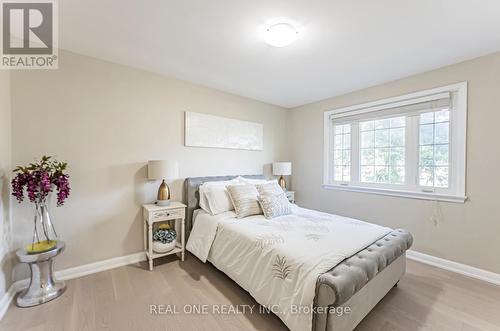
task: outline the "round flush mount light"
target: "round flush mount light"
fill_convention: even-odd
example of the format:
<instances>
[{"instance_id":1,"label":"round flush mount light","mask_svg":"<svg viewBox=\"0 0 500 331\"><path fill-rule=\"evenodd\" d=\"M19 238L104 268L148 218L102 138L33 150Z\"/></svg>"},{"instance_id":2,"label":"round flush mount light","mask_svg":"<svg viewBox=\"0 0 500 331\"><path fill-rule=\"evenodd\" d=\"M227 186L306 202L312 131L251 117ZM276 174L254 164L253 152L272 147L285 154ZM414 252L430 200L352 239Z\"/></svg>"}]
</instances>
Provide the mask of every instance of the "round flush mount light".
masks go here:
<instances>
[{"instance_id":1,"label":"round flush mount light","mask_svg":"<svg viewBox=\"0 0 500 331\"><path fill-rule=\"evenodd\" d=\"M264 38L265 42L272 46L277 47L284 47L289 45L294 42L297 38L299 33L295 27L291 22L287 21L279 21L273 23L268 26L264 32Z\"/></svg>"}]
</instances>

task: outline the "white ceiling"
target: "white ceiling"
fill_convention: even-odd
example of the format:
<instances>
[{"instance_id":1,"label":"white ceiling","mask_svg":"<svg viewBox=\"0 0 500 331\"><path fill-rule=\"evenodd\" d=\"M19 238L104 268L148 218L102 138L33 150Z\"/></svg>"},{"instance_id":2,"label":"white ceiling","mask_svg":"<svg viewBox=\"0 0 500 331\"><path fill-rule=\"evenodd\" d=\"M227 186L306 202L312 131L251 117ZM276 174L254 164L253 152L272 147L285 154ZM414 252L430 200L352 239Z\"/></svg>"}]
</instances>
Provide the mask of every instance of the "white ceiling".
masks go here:
<instances>
[{"instance_id":1,"label":"white ceiling","mask_svg":"<svg viewBox=\"0 0 500 331\"><path fill-rule=\"evenodd\" d=\"M289 108L462 61L500 50L500 1L494 0L231 0L59 0L61 47L75 52L163 74ZM298 40L288 47L275 48L264 43L258 32L265 22L278 16L288 17L298 22L301 32Z\"/></svg>"}]
</instances>

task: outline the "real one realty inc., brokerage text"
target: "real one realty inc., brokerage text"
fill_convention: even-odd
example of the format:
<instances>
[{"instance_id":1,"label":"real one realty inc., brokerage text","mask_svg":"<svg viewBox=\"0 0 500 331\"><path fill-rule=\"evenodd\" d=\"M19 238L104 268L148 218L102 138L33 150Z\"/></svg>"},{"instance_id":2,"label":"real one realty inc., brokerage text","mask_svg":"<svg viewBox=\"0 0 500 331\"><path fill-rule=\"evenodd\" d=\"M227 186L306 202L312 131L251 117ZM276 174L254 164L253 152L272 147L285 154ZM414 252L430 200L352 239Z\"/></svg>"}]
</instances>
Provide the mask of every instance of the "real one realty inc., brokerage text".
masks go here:
<instances>
[{"instance_id":1,"label":"real one realty inc., brokerage text","mask_svg":"<svg viewBox=\"0 0 500 331\"><path fill-rule=\"evenodd\" d=\"M278 315L283 313L283 312L278 305L269 305L265 306L261 305L243 305L221 304L186 304L182 305L168 304L149 304L149 313L152 315L164 315L187 314L197 314L201 315L210 314L226 315L245 314L254 314L252 313L264 314L273 313ZM346 315L351 313L351 309L349 306L333 307L321 307L294 305L291 305L288 313L293 314L334 314L338 316Z\"/></svg>"}]
</instances>

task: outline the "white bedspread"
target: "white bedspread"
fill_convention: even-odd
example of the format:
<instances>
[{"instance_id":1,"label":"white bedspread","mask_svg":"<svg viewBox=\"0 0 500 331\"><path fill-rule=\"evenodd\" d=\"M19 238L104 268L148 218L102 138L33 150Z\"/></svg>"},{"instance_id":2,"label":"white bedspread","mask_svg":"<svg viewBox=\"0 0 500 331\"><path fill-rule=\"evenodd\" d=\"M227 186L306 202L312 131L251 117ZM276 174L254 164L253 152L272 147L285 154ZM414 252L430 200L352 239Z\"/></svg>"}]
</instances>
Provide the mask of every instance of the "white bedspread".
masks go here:
<instances>
[{"instance_id":1,"label":"white bedspread","mask_svg":"<svg viewBox=\"0 0 500 331\"><path fill-rule=\"evenodd\" d=\"M312 322L312 308L317 277L389 233L391 229L353 219L301 208L293 205L293 214L268 220L261 215L237 219L233 211L213 216L202 211L198 214L187 244L187 249L205 263L208 260L230 277L253 296L258 303L271 308L291 330L311 330Z\"/></svg>"}]
</instances>

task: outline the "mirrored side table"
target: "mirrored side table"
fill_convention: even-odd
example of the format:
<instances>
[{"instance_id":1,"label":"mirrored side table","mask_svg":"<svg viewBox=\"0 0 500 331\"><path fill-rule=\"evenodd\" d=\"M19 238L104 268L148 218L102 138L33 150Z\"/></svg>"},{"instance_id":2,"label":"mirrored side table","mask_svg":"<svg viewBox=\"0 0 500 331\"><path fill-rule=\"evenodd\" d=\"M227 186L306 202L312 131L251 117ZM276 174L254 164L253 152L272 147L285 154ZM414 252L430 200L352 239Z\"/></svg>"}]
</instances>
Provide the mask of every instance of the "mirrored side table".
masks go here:
<instances>
[{"instance_id":1,"label":"mirrored side table","mask_svg":"<svg viewBox=\"0 0 500 331\"><path fill-rule=\"evenodd\" d=\"M65 242L59 241L56 247L51 250L45 252L33 254L28 254L25 249L19 249L16 254L20 261L29 265L31 273L31 277L29 287L20 293L17 298L16 303L18 307L29 307L39 305L52 300L63 294L66 289L65 281L57 281L54 276L53 269L53 262L55 257L61 253L62 253L65 248Z\"/></svg>"}]
</instances>

